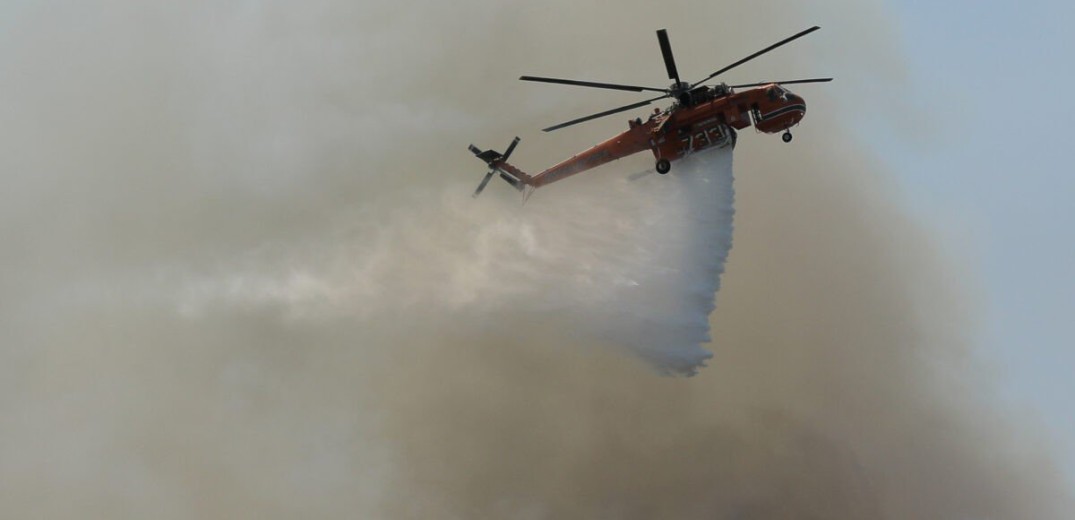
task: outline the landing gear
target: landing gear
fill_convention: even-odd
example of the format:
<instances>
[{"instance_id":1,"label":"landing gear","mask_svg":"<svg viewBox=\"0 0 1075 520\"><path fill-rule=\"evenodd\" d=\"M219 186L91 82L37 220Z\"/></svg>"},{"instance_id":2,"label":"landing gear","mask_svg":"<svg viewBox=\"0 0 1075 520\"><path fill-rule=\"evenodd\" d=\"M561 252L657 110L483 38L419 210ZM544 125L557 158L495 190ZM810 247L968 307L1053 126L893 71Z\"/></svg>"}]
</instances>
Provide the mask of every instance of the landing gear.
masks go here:
<instances>
[{"instance_id":1,"label":"landing gear","mask_svg":"<svg viewBox=\"0 0 1075 520\"><path fill-rule=\"evenodd\" d=\"M669 159L662 158L657 161L655 166L657 173L664 175L670 171L671 165Z\"/></svg>"},{"instance_id":2,"label":"landing gear","mask_svg":"<svg viewBox=\"0 0 1075 520\"><path fill-rule=\"evenodd\" d=\"M789 143L792 141L793 137L789 130L784 132L786 133L782 134L782 139L784 143Z\"/></svg>"}]
</instances>

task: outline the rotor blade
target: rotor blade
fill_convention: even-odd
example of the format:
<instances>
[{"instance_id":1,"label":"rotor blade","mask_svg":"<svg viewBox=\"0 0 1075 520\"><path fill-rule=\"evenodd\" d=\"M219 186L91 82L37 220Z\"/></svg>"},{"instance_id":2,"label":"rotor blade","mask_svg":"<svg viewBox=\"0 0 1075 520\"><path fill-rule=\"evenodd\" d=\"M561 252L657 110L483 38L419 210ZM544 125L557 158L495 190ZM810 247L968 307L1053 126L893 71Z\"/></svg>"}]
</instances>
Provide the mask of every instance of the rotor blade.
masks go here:
<instances>
[{"instance_id":1,"label":"rotor blade","mask_svg":"<svg viewBox=\"0 0 1075 520\"><path fill-rule=\"evenodd\" d=\"M479 196L487 185L493 176L496 170L495 169L489 171L485 176L471 197L475 198Z\"/></svg>"},{"instance_id":2,"label":"rotor blade","mask_svg":"<svg viewBox=\"0 0 1075 520\"><path fill-rule=\"evenodd\" d=\"M657 30L657 35L661 49L662 54L666 67L669 79L673 79L677 85L681 82L678 74L667 33L665 29Z\"/></svg>"},{"instance_id":3,"label":"rotor blade","mask_svg":"<svg viewBox=\"0 0 1075 520\"><path fill-rule=\"evenodd\" d=\"M646 91L665 92L667 89L659 88L647 87L594 82L542 77L526 76L522 76L518 79L525 81L529 81L551 83L580 86L618 90L638 92Z\"/></svg>"},{"instance_id":4,"label":"rotor blade","mask_svg":"<svg viewBox=\"0 0 1075 520\"><path fill-rule=\"evenodd\" d=\"M543 129L544 132L548 132L587 121L640 107L647 105L655 101L669 97L669 95L665 95L656 98L628 105L598 113L576 119L550 127Z\"/></svg>"},{"instance_id":5,"label":"rotor blade","mask_svg":"<svg viewBox=\"0 0 1075 520\"><path fill-rule=\"evenodd\" d=\"M785 81L773 81L733 85L729 85L730 88L741 88L754 87L772 84L775 83L783 85L786 84L797 84L830 82L834 78L814 78L812 79L791 80Z\"/></svg>"},{"instance_id":6,"label":"rotor blade","mask_svg":"<svg viewBox=\"0 0 1075 520\"><path fill-rule=\"evenodd\" d=\"M520 141L520 138L516 136L511 143L507 149L502 157L502 161L507 161L510 156L517 145Z\"/></svg>"},{"instance_id":7,"label":"rotor blade","mask_svg":"<svg viewBox=\"0 0 1075 520\"><path fill-rule=\"evenodd\" d=\"M713 78L720 74L745 63L777 48L793 41L819 29L819 26L814 26L810 28L778 42L719 70L711 74L704 79L691 85L692 88Z\"/></svg>"}]
</instances>

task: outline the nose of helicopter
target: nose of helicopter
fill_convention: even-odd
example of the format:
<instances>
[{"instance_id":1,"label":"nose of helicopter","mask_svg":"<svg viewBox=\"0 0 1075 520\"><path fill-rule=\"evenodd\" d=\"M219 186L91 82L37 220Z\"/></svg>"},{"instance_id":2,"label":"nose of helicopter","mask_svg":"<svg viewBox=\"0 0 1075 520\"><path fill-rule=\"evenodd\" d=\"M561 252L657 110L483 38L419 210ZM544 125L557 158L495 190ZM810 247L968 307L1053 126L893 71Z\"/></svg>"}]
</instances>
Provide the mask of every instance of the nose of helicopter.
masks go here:
<instances>
[{"instance_id":1,"label":"nose of helicopter","mask_svg":"<svg viewBox=\"0 0 1075 520\"><path fill-rule=\"evenodd\" d=\"M786 106L790 108L795 107L789 112L793 117L793 124L795 124L802 120L805 114L806 108L805 100L801 97L795 94L789 92L786 96L787 100Z\"/></svg>"},{"instance_id":2,"label":"nose of helicopter","mask_svg":"<svg viewBox=\"0 0 1075 520\"><path fill-rule=\"evenodd\" d=\"M769 104L762 104L762 108L755 113L755 126L758 130L768 133L782 132L798 124L804 118L806 107L803 98L790 92L784 91Z\"/></svg>"}]
</instances>

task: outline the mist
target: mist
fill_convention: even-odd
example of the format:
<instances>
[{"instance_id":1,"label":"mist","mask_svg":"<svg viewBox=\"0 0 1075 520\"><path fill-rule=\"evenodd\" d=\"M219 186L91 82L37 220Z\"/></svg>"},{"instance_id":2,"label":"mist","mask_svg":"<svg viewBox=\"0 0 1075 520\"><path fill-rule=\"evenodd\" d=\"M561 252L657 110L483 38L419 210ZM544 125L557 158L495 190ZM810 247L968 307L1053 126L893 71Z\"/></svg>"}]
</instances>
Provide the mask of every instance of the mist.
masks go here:
<instances>
[{"instance_id":1,"label":"mist","mask_svg":"<svg viewBox=\"0 0 1075 520\"><path fill-rule=\"evenodd\" d=\"M765 2L742 6L630 2L617 7L542 3L389 5L337 2L152 5L118 1L11 5L0 36L1 169L3 173L0 386L0 512L19 517L708 518L1059 518L1072 506L1045 433L1033 420L1000 405L989 372L975 355L973 288L924 230L905 215L892 175L857 134L861 124L900 124L904 106L852 120L902 81L899 55L883 4L830 1L808 9ZM512 162L533 172L623 127L616 117L544 136L536 128L635 100L628 94L519 84L521 73L660 86L665 76L653 30L668 27L681 74L698 77L815 22L823 32L736 71L735 80L836 75L834 86L799 88L811 108L792 145L744 131L736 150L674 165L673 175L633 178L651 159L632 158L540 190L522 207L515 191L494 183L477 202L468 197L485 170L465 146L502 148L516 134L524 138Z\"/></svg>"}]
</instances>

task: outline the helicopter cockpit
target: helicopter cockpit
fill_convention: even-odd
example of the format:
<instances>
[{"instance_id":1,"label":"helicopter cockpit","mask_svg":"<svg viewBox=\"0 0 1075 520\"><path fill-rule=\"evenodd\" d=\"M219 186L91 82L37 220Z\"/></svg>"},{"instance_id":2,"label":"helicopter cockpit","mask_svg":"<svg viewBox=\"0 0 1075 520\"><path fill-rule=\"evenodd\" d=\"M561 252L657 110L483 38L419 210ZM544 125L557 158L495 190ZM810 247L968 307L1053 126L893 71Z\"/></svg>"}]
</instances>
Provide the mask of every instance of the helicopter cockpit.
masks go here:
<instances>
[{"instance_id":1,"label":"helicopter cockpit","mask_svg":"<svg viewBox=\"0 0 1075 520\"><path fill-rule=\"evenodd\" d=\"M774 84L766 90L766 94L771 101L784 100L786 101L790 92L786 89L779 85Z\"/></svg>"}]
</instances>

